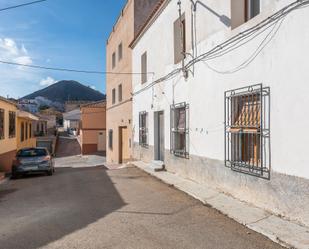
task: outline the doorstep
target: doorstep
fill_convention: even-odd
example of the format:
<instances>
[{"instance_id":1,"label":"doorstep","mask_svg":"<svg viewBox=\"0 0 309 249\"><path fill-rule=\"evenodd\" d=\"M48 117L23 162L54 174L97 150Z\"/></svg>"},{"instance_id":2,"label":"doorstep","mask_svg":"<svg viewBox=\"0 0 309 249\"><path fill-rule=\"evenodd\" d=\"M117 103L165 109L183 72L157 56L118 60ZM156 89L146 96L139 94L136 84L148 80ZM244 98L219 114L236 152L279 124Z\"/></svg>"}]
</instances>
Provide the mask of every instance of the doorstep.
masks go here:
<instances>
[{"instance_id":1,"label":"doorstep","mask_svg":"<svg viewBox=\"0 0 309 249\"><path fill-rule=\"evenodd\" d=\"M140 161L131 162L131 163L142 170L168 184L186 193L199 200L206 205L209 205L224 214L254 231L255 231L264 235L275 242L280 244L288 248L309 249L309 227L302 226L294 222L284 219L262 209L252 206L252 205L234 198L208 186L199 184L190 180L182 178L175 174L164 171L155 171L151 165Z\"/></svg>"}]
</instances>

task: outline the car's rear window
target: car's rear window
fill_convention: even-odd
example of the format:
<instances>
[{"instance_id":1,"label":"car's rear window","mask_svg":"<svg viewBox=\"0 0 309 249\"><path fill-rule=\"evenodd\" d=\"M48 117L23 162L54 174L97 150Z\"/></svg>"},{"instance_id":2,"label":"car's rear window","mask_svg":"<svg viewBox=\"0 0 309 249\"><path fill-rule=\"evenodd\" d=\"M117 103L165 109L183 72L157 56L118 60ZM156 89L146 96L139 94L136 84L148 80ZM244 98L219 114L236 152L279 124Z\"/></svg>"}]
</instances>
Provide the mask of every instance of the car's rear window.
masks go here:
<instances>
[{"instance_id":1,"label":"car's rear window","mask_svg":"<svg viewBox=\"0 0 309 249\"><path fill-rule=\"evenodd\" d=\"M44 149L23 149L25 150L20 150L17 154L18 157L32 157L43 156L47 156L47 151Z\"/></svg>"}]
</instances>

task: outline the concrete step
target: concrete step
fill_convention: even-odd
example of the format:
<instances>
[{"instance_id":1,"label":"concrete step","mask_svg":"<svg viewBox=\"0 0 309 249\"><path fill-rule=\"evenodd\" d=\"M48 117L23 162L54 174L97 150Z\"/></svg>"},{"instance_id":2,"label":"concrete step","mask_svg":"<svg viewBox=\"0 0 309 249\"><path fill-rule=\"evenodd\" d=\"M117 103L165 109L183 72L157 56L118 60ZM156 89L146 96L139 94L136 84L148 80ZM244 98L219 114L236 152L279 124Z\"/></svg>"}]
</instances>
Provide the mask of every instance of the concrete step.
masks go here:
<instances>
[{"instance_id":1,"label":"concrete step","mask_svg":"<svg viewBox=\"0 0 309 249\"><path fill-rule=\"evenodd\" d=\"M165 171L165 166L163 161L153 160L155 161L152 161L149 165L149 166L154 172Z\"/></svg>"}]
</instances>

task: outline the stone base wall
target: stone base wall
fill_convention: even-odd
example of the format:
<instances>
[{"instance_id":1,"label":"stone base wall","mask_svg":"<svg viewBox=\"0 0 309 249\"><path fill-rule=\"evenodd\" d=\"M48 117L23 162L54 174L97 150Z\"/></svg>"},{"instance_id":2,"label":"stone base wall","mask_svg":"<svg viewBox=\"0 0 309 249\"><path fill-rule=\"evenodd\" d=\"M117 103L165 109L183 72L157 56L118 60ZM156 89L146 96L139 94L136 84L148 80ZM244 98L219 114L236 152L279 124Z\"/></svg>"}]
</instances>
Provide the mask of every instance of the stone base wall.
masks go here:
<instances>
[{"instance_id":1,"label":"stone base wall","mask_svg":"<svg viewBox=\"0 0 309 249\"><path fill-rule=\"evenodd\" d=\"M229 168L225 167L224 162L222 161L191 155L189 159L185 159L176 157L166 150L165 155L165 164L167 171L175 173L184 178L190 179L201 184L205 184L231 195L238 199L252 204L256 206L298 222L305 225L309 226L309 180L304 178L296 177L283 174L271 171L271 180L266 180L252 176L233 171ZM151 162L154 158L154 151L152 145L147 148L141 148L138 144L134 144L134 155L136 159L146 162Z\"/></svg>"}]
</instances>

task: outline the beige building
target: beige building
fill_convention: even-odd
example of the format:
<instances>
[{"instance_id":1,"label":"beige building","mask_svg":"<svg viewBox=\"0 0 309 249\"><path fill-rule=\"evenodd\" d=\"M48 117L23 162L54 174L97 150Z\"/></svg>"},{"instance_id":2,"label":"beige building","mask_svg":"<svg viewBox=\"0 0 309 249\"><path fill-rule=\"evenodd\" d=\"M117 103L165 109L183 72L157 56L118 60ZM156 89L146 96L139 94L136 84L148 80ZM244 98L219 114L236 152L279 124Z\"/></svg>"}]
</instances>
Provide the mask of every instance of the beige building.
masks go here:
<instances>
[{"instance_id":1,"label":"beige building","mask_svg":"<svg viewBox=\"0 0 309 249\"><path fill-rule=\"evenodd\" d=\"M82 154L87 154L102 153L106 153L106 100L100 101L86 105L81 107L81 122L80 139Z\"/></svg>"},{"instance_id":2,"label":"beige building","mask_svg":"<svg viewBox=\"0 0 309 249\"><path fill-rule=\"evenodd\" d=\"M16 104L0 96L0 171L7 173L11 172L11 166L16 154L17 147L16 132L16 128L17 124L16 117L17 108Z\"/></svg>"},{"instance_id":3,"label":"beige building","mask_svg":"<svg viewBox=\"0 0 309 249\"><path fill-rule=\"evenodd\" d=\"M122 163L132 159L132 133L133 129L132 122L132 73L132 52L129 46L156 6L159 0L128 0L121 13L107 41L106 54L106 71L115 73L117 74L107 74L106 83L107 105L107 163Z\"/></svg>"}]
</instances>

